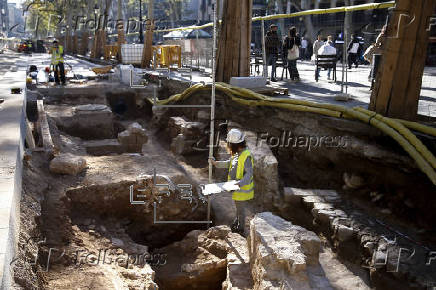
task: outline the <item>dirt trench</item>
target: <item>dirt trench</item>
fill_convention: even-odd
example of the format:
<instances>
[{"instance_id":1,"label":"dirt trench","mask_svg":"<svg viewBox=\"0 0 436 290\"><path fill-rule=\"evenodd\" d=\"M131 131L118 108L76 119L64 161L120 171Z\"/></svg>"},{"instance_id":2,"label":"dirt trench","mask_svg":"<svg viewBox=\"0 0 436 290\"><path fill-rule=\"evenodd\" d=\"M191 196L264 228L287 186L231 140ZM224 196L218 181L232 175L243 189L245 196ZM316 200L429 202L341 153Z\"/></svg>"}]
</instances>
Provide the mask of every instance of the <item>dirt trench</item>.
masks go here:
<instances>
[{"instance_id":1,"label":"dirt trench","mask_svg":"<svg viewBox=\"0 0 436 290\"><path fill-rule=\"evenodd\" d=\"M87 168L76 175L55 174L49 170L52 157L37 151L31 152L26 160L23 181L24 187L21 216L23 228L20 238L20 257L15 276L17 287L23 289L190 289L217 289L221 289L226 278L225 253L214 249L206 253L197 253L187 259L194 263L216 259L217 268L208 273L194 272L192 280L175 276L169 283L166 279L186 261L185 255L191 255L192 249L183 242L196 230L203 232L207 227L205 223L185 223L192 221L205 221L207 206L198 191L198 185L208 183L207 150L192 150L191 145L175 149L174 140L181 132L173 132L168 123L171 116L206 124L197 133L195 125L183 134L197 134L199 139L208 139L207 113L152 109L149 103L134 92L108 92L95 95L46 96L45 104L53 141L59 153L69 153L86 160ZM358 177L358 189L352 181L351 188L343 188L343 174L347 164L338 165L332 162L342 157L320 150L314 155L326 157L317 163L309 152L287 152L282 148L270 148L278 161L280 190L277 194L283 196L283 188L296 187L336 189L347 201L337 208L342 209L348 205L348 211L363 210L367 216L380 217L380 212L389 208L396 208L392 217L381 217L411 229L428 222L427 218L431 213L422 216L416 206L397 206L401 201L393 202L391 192L379 192L371 198L382 195L374 202L367 196L380 188L380 178L370 179L356 167L351 172ZM263 205L282 217L317 233L323 242L320 263L324 269L321 275L314 270L315 275L327 276L332 289L347 289L346 285L358 285L354 289L367 289L372 285L370 273L360 267L362 260L361 253L353 249L360 246L352 241L338 243L327 226L312 221L313 209L306 204L293 208L294 204L279 200L284 205L281 209L272 203ZM230 224L234 214L231 198L224 195L212 208L213 225ZM225 113L222 120L216 120L216 130L221 134L220 138L223 142L228 123L236 121L246 130L254 130L259 118L250 110L249 118L232 120ZM119 134L128 131L135 122L146 131L146 140L143 144L125 144ZM276 112L281 121L270 120L260 128L273 133L283 124L283 116ZM400 216L411 212L420 218L416 221L403 221ZM403 157L391 156L388 168L404 162ZM93 107L91 113L82 114L89 106L75 111L69 108L91 105L107 107ZM225 172L215 170L215 180L225 180ZM431 233L425 231L420 239L431 244ZM218 96L218 110L223 110L227 102ZM228 152L220 145L215 152L225 157ZM388 178L388 182L405 174L396 172ZM378 285L392 286L382 276ZM421 187L427 194L428 184L424 182ZM37 257L37 263L33 265L28 258ZM190 185L191 195L186 195L186 185ZM408 178L422 181L422 175ZM329 173L324 178L320 172L326 169ZM361 156L352 155L351 160L360 160ZM348 278L345 283L338 273ZM300 168L293 175L291 168ZM140 135L134 135L137 143ZM36 141L41 139L36 132ZM173 91L166 88L168 95ZM406 168L412 173L415 169ZM300 121L306 117L298 116Z\"/></svg>"}]
</instances>

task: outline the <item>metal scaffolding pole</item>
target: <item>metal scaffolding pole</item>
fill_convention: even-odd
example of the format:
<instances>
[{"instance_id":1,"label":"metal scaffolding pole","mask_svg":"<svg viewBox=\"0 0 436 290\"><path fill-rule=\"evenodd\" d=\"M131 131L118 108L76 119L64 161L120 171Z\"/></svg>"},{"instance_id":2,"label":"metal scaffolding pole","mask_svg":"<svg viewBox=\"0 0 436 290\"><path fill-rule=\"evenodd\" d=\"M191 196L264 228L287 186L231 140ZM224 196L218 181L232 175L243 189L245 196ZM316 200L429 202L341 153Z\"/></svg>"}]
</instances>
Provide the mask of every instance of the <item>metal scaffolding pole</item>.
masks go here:
<instances>
[{"instance_id":1,"label":"metal scaffolding pole","mask_svg":"<svg viewBox=\"0 0 436 290\"><path fill-rule=\"evenodd\" d=\"M216 75L216 51L217 29L217 9L216 0L213 0L213 43L212 66L212 83L211 100L210 131L209 154L209 158L213 158L214 140L215 108L215 104L216 82L215 83ZM208 225L207 223L209 229L210 223L211 201L211 197L208 195L207 217ZM209 183L212 183L212 175L213 169L212 164L213 163L209 162Z\"/></svg>"},{"instance_id":2,"label":"metal scaffolding pole","mask_svg":"<svg viewBox=\"0 0 436 290\"><path fill-rule=\"evenodd\" d=\"M263 75L264 77L268 77L268 67L266 63L266 55L265 38L265 24L263 19L262 18L261 25L262 43L262 50L263 68Z\"/></svg>"},{"instance_id":3,"label":"metal scaffolding pole","mask_svg":"<svg viewBox=\"0 0 436 290\"><path fill-rule=\"evenodd\" d=\"M343 35L343 43L342 64L342 75L341 90L341 94L336 97L342 98L340 99L342 100L347 100L351 98L351 97L348 93L348 73L347 56L347 52L348 36L350 29L349 24L350 18L350 12L346 10L344 18Z\"/></svg>"}]
</instances>

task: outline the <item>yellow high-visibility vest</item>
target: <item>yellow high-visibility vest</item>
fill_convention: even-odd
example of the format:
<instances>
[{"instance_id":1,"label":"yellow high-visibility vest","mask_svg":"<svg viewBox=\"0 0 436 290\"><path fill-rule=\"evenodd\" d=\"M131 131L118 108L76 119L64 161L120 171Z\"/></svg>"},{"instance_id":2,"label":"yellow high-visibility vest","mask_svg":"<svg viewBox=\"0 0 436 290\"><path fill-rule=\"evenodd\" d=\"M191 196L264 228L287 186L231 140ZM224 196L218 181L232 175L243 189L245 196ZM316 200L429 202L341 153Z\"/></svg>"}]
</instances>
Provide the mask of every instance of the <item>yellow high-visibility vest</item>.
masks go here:
<instances>
[{"instance_id":1,"label":"yellow high-visibility vest","mask_svg":"<svg viewBox=\"0 0 436 290\"><path fill-rule=\"evenodd\" d=\"M52 54L51 63L54 65L56 65L60 62L64 62L63 53L63 46L61 45L59 45L57 51L53 46L52 50Z\"/></svg>"},{"instance_id":2,"label":"yellow high-visibility vest","mask_svg":"<svg viewBox=\"0 0 436 290\"><path fill-rule=\"evenodd\" d=\"M238 191L234 191L232 195L232 199L238 201L245 201L250 200L254 198L254 184L253 175L250 183L241 187ZM236 176L236 180L240 180L243 178L245 162L247 158L251 155L250 150L246 149L239 155L237 165ZM232 162L230 162L228 177L229 182L231 180L230 173L232 166ZM251 158L252 167L254 170L254 165L253 158Z\"/></svg>"}]
</instances>

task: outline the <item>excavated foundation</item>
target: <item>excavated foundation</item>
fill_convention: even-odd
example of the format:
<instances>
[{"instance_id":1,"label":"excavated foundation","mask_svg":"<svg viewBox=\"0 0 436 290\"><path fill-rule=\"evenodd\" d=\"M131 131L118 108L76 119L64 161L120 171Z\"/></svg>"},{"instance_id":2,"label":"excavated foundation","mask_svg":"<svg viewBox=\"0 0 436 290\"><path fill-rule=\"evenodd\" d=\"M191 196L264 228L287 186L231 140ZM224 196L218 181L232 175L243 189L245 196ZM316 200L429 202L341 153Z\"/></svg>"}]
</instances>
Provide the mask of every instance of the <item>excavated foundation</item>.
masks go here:
<instances>
[{"instance_id":1,"label":"excavated foundation","mask_svg":"<svg viewBox=\"0 0 436 290\"><path fill-rule=\"evenodd\" d=\"M58 165L45 153L36 151L27 159L24 180L25 195L33 197L23 205L22 220L34 220L20 237L22 267L17 270L16 283L27 289L52 289L78 287L97 289L197 289L220 289L225 285L243 285L239 290L272 285L280 289L293 283L292 274L319 289L341 288L345 285L325 265L336 265L354 284L352 289L422 287L432 278L432 268L402 267L396 275L383 268L372 268L371 259L377 254L382 238L394 239L395 231L414 235L415 242L397 243L412 249L416 242L431 250L436 243L431 231L436 209L434 203L428 203L435 189L399 146L380 132L364 124L305 113L269 108L244 107L221 94L217 94L215 129L217 133L214 154L220 160L230 157L225 145L225 134L229 128L240 128L247 133L247 143L255 158L256 199L248 217L261 212L270 211L294 224L288 224L278 217L263 214L252 224L245 220L245 235L258 243L253 249L241 235L230 233L230 228L220 227L206 231L207 202L199 193L199 185L208 182L208 163L209 113L206 109L154 108L146 98L152 96L151 91L94 89L65 92L41 90L28 101L29 120L39 119L33 101L44 96L44 106L57 158L62 157ZM307 255L307 268L289 274L279 253L271 252L278 260L262 260L262 251L275 251L268 238L277 234L263 224L262 220L294 233L293 237L277 235L276 240L286 240L290 249L295 249L295 242L315 244L291 257L298 265L300 255ZM228 195L214 197L211 208L214 225L230 225L236 212ZM158 94L161 99L185 89L178 81L164 80ZM202 92L178 104L205 105L211 101L208 92ZM96 263L103 252L126 259L111 263ZM32 267L23 256L35 253L35 248L39 255L38 263ZM214 169L214 180L226 180L226 170ZM433 151L434 142L426 137L421 138ZM65 251L65 255L51 256L50 250ZM28 250L29 236L37 237ZM42 136L35 131L36 140L43 144ZM93 253L95 257L89 261L86 253ZM286 277L277 282L275 277L279 274ZM425 258L424 251L419 250L417 256ZM90 283L82 275L94 277ZM38 281L39 286L33 287L30 281ZM304 236L307 240L300 241L296 236ZM71 168L61 162L74 163ZM67 173L72 167L74 174ZM40 238L46 241L38 244Z\"/></svg>"}]
</instances>

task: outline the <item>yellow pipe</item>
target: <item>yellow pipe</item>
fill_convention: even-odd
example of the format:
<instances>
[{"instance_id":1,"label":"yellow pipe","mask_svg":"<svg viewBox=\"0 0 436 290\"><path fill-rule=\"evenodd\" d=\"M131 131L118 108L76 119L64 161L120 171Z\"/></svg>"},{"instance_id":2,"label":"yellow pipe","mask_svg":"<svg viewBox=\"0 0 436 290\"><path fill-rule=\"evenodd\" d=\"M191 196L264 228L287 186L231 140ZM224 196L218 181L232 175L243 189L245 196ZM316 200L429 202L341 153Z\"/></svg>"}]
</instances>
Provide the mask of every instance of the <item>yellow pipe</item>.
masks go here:
<instances>
[{"instance_id":1,"label":"yellow pipe","mask_svg":"<svg viewBox=\"0 0 436 290\"><path fill-rule=\"evenodd\" d=\"M291 104L300 105L305 105L305 106L321 108L330 110L342 112L344 115L341 117L350 118L345 115L346 107L338 105L330 104L324 104L307 101L290 99L284 99L270 98L266 96L259 94L247 89L234 87L224 83L217 83L216 85L217 89L223 92L225 91L241 97L248 97L259 100L267 100L271 102L287 103ZM408 128L433 136L436 136L436 128L431 127L421 124L404 120L396 119L394 120L398 121ZM168 99L163 100L158 103L160 104L166 104L171 102L180 100L190 96L194 91L200 90L206 90L210 87L207 85L197 84L187 89L183 94L182 92L183 96L179 94L173 96ZM177 98L173 98L177 96Z\"/></svg>"},{"instance_id":2,"label":"yellow pipe","mask_svg":"<svg viewBox=\"0 0 436 290\"><path fill-rule=\"evenodd\" d=\"M270 98L247 89L235 87L224 83L217 83L216 88L231 98L232 100L244 105L255 106L268 106L282 108L290 110L314 113L340 118L341 117L355 119L369 124L379 129L397 141L404 149L416 162L419 168L427 175L434 185L436 185L436 171L432 168L436 168L436 159L433 155L418 138L411 133L406 127L411 127L416 130L434 133L433 128L412 122L401 120L395 120L390 118L386 118L373 112L358 107L350 109L343 106L328 104L321 104L307 101L287 99L280 99ZM171 102L183 100L187 98L197 91L210 89L208 85L196 84L180 94L174 95L167 99L159 101L159 104L167 104Z\"/></svg>"},{"instance_id":3,"label":"yellow pipe","mask_svg":"<svg viewBox=\"0 0 436 290\"><path fill-rule=\"evenodd\" d=\"M436 159L434 155L428 150L422 142L403 125L399 122L393 119L385 117L381 115L359 107L353 109L356 110L385 123L396 130L404 136L425 158L430 164L434 168L436 168Z\"/></svg>"},{"instance_id":4,"label":"yellow pipe","mask_svg":"<svg viewBox=\"0 0 436 290\"><path fill-rule=\"evenodd\" d=\"M436 128L435 128L428 126L415 122L408 121L400 119L393 119L403 124L405 126L413 130L418 131L424 133L428 135L435 136L436 138Z\"/></svg>"}]
</instances>

